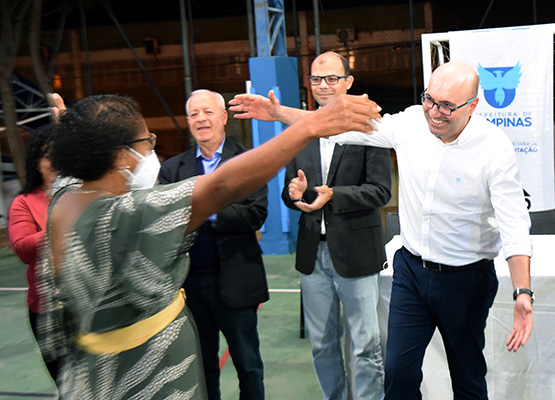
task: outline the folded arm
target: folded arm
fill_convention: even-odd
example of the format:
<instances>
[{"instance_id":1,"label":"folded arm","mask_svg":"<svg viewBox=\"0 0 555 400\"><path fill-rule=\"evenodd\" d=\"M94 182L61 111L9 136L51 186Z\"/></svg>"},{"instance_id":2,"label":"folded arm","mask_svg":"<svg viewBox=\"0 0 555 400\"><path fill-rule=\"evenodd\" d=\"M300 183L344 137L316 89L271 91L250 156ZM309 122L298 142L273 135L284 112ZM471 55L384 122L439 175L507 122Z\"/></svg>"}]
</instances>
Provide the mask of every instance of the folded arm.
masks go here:
<instances>
[{"instance_id":1,"label":"folded arm","mask_svg":"<svg viewBox=\"0 0 555 400\"><path fill-rule=\"evenodd\" d=\"M26 203L19 196L13 202L10 208L9 217L8 233L11 246L22 261L27 264L35 263L38 259L39 247L44 238L44 232L34 218L31 211Z\"/></svg>"}]
</instances>

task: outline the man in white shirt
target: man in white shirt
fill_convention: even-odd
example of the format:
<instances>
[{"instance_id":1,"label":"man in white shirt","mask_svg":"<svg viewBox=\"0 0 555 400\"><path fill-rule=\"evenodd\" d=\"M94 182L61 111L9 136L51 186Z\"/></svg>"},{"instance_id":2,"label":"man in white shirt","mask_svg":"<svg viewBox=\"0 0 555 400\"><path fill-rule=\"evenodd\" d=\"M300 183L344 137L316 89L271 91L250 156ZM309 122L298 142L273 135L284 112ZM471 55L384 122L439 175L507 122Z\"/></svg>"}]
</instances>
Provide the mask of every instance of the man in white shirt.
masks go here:
<instances>
[{"instance_id":1,"label":"man in white shirt","mask_svg":"<svg viewBox=\"0 0 555 400\"><path fill-rule=\"evenodd\" d=\"M473 68L463 62L450 62L436 69L432 75L428 87L421 96L422 106L413 106L400 113L386 116L375 124L376 131L369 135L351 132L338 136L337 143L363 144L396 149L399 168L399 210L403 247L395 254L386 357L385 399L421 399L422 364L425 351L436 328L440 330L445 346L455 399L487 399L486 364L483 354L485 321L497 291L498 283L492 261L502 246L509 265L514 288L515 309L513 329L507 341L508 350L516 350L525 344L531 333L533 324L532 309L533 293L530 288L530 265L531 247L529 235L530 222L518 174L518 169L512 143L499 128L473 113L478 103L478 75ZM275 117L293 122L303 115L303 111L279 106L275 99L239 98L234 102L236 111L241 108L249 117Z\"/></svg>"}]
</instances>

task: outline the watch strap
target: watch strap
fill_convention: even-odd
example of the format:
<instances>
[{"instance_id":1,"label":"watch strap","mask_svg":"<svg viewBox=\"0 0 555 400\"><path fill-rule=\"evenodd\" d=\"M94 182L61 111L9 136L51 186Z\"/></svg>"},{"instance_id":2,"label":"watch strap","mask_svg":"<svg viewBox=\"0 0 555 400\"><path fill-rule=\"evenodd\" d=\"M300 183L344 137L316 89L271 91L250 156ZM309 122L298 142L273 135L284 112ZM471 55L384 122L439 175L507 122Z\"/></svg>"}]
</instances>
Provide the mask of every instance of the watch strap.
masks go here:
<instances>
[{"instance_id":1,"label":"watch strap","mask_svg":"<svg viewBox=\"0 0 555 400\"><path fill-rule=\"evenodd\" d=\"M528 288L517 288L513 293L513 300L515 300L516 302L517 297L521 294L526 294L530 296L532 303L533 303L535 299L533 290L532 290Z\"/></svg>"}]
</instances>

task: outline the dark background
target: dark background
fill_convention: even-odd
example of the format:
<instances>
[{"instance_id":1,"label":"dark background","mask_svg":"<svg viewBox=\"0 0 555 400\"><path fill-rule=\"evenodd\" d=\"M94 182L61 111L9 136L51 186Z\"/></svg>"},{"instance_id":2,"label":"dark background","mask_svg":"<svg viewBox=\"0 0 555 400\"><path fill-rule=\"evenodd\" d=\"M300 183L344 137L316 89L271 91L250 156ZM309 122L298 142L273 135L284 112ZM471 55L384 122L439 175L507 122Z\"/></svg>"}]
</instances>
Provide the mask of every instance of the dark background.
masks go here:
<instances>
[{"instance_id":1,"label":"dark background","mask_svg":"<svg viewBox=\"0 0 555 400\"><path fill-rule=\"evenodd\" d=\"M356 78L350 94L367 93L382 106L384 113L394 113L418 101L418 96L423 89L422 75L420 33L442 32L555 23L555 0L413 0L414 27L419 33L414 37L415 60L413 65L411 56L409 0L319 0L321 32L323 38L322 49L347 48L335 36L339 28L350 28L366 34L391 35L374 45L371 41L349 43L348 50L358 58L353 71ZM60 48L67 61L59 60L56 68L61 84L56 90L70 103L85 93L77 93L75 68L67 59L77 41L76 37L83 34L77 5L82 1L85 6L84 18L87 29L87 51L96 56L90 66L92 93L117 93L131 96L141 104L146 118L167 118L168 114L134 59L128 53L127 46L105 8L106 2L112 8L114 16L123 27L133 47L138 50L145 48L145 38L157 38L161 56L145 55L142 60L174 115L182 117L185 100L182 57L168 56L167 48L181 45L180 0L161 0L146 3L135 0L43 0L42 38L47 61L51 54L64 4L68 13ZM193 89L204 88L218 91L228 98L244 90L244 82L249 79L248 71L249 53L244 48L248 37L247 0L182 0L189 7L187 13L195 46L204 49L193 57ZM283 0L286 14L286 32L289 39L294 35L293 4L297 11L305 11L306 34L314 35L313 0ZM185 142L171 125L158 126L152 121L152 129L159 135L159 143L167 157L185 150ZM236 135L243 144L250 146L250 125L246 123L229 129L228 134ZM288 56L297 58L301 62L311 62L316 54L312 45L306 50L288 49ZM302 106L309 106L311 101L309 88L301 87ZM28 65L16 71L30 80L34 80L34 72ZM243 48L234 49L217 47L223 40L230 47L241 41ZM83 84L86 70L84 64L79 78ZM300 78L301 86L306 85L306 70ZM126 53L126 58L111 55ZM86 56L84 52L71 60ZM26 53L26 47L21 45L21 52Z\"/></svg>"},{"instance_id":2,"label":"dark background","mask_svg":"<svg viewBox=\"0 0 555 400\"><path fill-rule=\"evenodd\" d=\"M555 22L555 0L447 0L439 1L433 0L434 4L457 17L456 25L448 30L457 30L478 29L489 7L487 16L481 28L488 28L534 24L534 2L536 6L536 23L541 24ZM116 16L121 23L148 21L169 21L179 19L180 14L179 0L164 0L146 3L133 0L112 0L110 4ZM246 14L246 0L190 0L190 9L194 18L204 18ZM319 0L320 12L324 13L329 9L351 7L363 5L380 5L403 4L409 5L409 0ZM112 23L104 11L101 1L96 1L87 12L87 25L92 26L106 25ZM295 2L297 10L313 10L313 0L284 0L285 10L291 11ZM44 10L53 14L55 10L59 9L59 2L45 1ZM79 21L78 13L72 13L67 21L68 27L79 27ZM55 28L58 20L57 15L43 20L46 28ZM420 0L413 0L413 4L425 2ZM221 32L223 36L227 32Z\"/></svg>"}]
</instances>

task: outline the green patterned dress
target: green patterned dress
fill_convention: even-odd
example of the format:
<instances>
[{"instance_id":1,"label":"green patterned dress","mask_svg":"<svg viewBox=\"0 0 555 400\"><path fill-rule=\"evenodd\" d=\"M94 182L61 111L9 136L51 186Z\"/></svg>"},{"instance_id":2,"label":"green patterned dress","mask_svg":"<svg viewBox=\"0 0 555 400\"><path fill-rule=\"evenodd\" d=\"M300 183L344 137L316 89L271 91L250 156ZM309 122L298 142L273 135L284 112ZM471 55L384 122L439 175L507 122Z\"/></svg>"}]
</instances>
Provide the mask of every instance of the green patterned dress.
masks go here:
<instances>
[{"instance_id":1,"label":"green patterned dress","mask_svg":"<svg viewBox=\"0 0 555 400\"><path fill-rule=\"evenodd\" d=\"M194 240L196 233L184 235L191 213L192 194L195 178L189 180L148 190L133 191L121 196L100 198L92 202L79 218L67 239L59 277L54 277L47 229L44 258L39 278L41 299L45 307L45 317L39 321L39 345L45 357L61 358L61 371L57 381L60 399L97 399L101 400L134 399L207 399L198 336L192 316L186 306L174 321L142 345L116 354L93 355L83 351L74 343L78 332L101 333L131 325L155 314L167 307L184 281L189 269L188 251ZM62 183L63 188L54 195L50 208L56 207L56 202L65 192L78 188L79 184L74 181Z\"/></svg>"}]
</instances>

